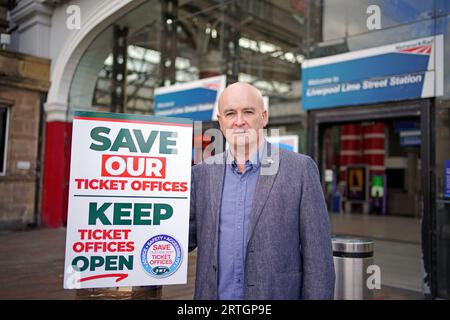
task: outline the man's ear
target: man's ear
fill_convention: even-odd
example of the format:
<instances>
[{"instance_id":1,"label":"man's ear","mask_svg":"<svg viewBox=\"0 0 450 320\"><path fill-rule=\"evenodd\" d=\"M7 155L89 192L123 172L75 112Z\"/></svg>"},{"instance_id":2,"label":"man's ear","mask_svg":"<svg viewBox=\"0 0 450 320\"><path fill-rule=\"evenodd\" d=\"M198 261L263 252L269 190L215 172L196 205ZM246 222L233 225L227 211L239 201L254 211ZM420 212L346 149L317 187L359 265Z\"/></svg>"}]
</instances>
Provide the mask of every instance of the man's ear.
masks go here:
<instances>
[{"instance_id":1,"label":"man's ear","mask_svg":"<svg viewBox=\"0 0 450 320\"><path fill-rule=\"evenodd\" d=\"M266 127L268 123L268 121L269 115L267 110L264 110L262 114L263 119L264 123L263 122L263 127Z\"/></svg>"},{"instance_id":2,"label":"man's ear","mask_svg":"<svg viewBox=\"0 0 450 320\"><path fill-rule=\"evenodd\" d=\"M221 120L222 118L220 113L218 113L217 116L217 120L219 124L220 128L221 126Z\"/></svg>"}]
</instances>

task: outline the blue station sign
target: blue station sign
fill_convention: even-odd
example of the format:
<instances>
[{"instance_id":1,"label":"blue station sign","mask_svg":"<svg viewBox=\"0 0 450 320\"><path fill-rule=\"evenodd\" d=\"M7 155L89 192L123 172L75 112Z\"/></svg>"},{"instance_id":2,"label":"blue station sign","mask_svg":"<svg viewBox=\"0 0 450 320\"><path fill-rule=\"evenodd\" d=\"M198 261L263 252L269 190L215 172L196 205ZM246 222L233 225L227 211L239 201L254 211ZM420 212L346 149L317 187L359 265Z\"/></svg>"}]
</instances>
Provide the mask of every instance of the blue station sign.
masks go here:
<instances>
[{"instance_id":1,"label":"blue station sign","mask_svg":"<svg viewBox=\"0 0 450 320\"><path fill-rule=\"evenodd\" d=\"M156 116L173 116L194 119L192 120L207 121L216 120L217 110L217 100L220 93L225 87L226 83L226 76L218 76L165 87L156 88L154 96L154 111Z\"/></svg>"},{"instance_id":2,"label":"blue station sign","mask_svg":"<svg viewBox=\"0 0 450 320\"><path fill-rule=\"evenodd\" d=\"M374 48L314 59L306 60L302 65L302 110L308 110L346 106L431 97L442 95L443 91L443 35L423 38Z\"/></svg>"}]
</instances>

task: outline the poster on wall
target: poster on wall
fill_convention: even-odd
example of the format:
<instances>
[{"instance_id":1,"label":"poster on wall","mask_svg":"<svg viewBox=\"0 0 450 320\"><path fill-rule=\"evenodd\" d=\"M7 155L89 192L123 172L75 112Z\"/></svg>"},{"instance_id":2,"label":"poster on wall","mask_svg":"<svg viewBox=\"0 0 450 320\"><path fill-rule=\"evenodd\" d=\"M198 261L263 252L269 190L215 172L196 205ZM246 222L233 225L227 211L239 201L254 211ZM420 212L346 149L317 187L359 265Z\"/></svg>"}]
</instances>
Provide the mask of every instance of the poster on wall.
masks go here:
<instances>
[{"instance_id":1,"label":"poster on wall","mask_svg":"<svg viewBox=\"0 0 450 320\"><path fill-rule=\"evenodd\" d=\"M380 198L384 197L384 176L378 175L373 175L372 178L371 197L374 198Z\"/></svg>"},{"instance_id":2,"label":"poster on wall","mask_svg":"<svg viewBox=\"0 0 450 320\"><path fill-rule=\"evenodd\" d=\"M64 288L69 289L176 284L187 283L188 228L189 224L192 132L192 121L187 119L108 113L74 112L73 127L65 263Z\"/></svg>"},{"instance_id":3,"label":"poster on wall","mask_svg":"<svg viewBox=\"0 0 450 320\"><path fill-rule=\"evenodd\" d=\"M365 166L353 166L349 165L347 168L347 199L355 201L365 201L367 197L366 198L367 192L367 170Z\"/></svg>"}]
</instances>

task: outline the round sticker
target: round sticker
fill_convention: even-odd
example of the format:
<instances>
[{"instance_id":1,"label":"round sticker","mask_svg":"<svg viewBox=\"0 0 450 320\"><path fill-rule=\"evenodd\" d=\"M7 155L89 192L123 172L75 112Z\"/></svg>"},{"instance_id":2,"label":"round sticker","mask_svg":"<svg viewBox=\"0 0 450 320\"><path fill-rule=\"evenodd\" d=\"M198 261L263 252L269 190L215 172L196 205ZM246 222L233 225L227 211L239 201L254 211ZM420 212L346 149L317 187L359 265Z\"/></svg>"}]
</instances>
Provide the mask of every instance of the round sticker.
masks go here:
<instances>
[{"instance_id":1,"label":"round sticker","mask_svg":"<svg viewBox=\"0 0 450 320\"><path fill-rule=\"evenodd\" d=\"M146 272L152 276L158 278L162 278L170 276L178 269L181 264L182 258L182 252L179 243L172 237L168 235L156 235L148 240L144 245L141 252L141 262Z\"/></svg>"}]
</instances>

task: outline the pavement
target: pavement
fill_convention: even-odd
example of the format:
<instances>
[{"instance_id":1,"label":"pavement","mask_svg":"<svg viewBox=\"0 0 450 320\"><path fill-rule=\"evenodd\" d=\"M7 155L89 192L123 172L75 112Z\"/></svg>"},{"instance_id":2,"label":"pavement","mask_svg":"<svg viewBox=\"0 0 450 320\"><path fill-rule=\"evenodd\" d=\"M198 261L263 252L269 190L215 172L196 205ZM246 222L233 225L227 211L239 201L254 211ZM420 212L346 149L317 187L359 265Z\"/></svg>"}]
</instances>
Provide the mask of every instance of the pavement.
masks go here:
<instances>
[{"instance_id":1,"label":"pavement","mask_svg":"<svg viewBox=\"0 0 450 320\"><path fill-rule=\"evenodd\" d=\"M66 228L50 229L42 228L22 231L0 231L0 300L68 300L81 299L76 295L77 290L63 290L63 278ZM195 279L196 251L189 253L188 282L184 285L174 285L162 286L161 300L191 300L193 296ZM421 292L385 285L382 280L382 288L374 292L374 300L420 300L424 298Z\"/></svg>"}]
</instances>

